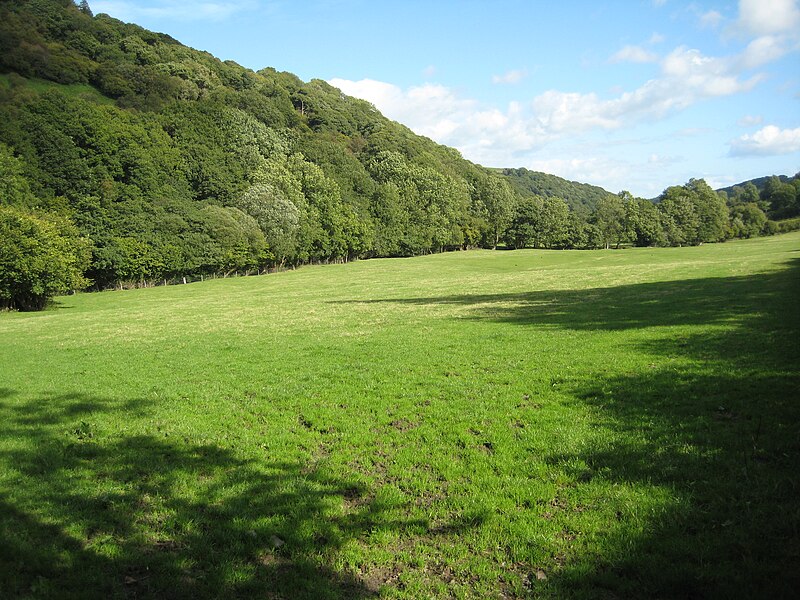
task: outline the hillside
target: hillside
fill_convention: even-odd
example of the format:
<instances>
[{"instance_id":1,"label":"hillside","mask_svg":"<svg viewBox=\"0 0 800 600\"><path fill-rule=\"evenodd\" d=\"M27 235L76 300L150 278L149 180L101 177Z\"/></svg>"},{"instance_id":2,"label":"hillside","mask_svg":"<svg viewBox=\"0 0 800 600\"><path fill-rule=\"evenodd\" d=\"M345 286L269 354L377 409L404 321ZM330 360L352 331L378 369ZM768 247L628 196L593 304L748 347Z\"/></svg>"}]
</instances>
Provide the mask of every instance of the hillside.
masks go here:
<instances>
[{"instance_id":1,"label":"hillside","mask_svg":"<svg viewBox=\"0 0 800 600\"><path fill-rule=\"evenodd\" d=\"M767 218L786 219L800 214L800 181L768 181L760 198L751 189L728 206L700 179L664 191L672 200L655 208L653 203L526 169L487 169L383 116L370 103L347 96L322 80L302 81L293 74L266 68L256 72L183 45L172 37L93 13L84 1L79 8L70 0L0 0L0 307L40 309L51 296L92 285L95 289L183 281L238 272L250 273L310 263L347 261L354 258L407 256L474 247L598 248L629 243L640 246L696 244L783 231L800 225L768 223Z\"/></svg>"},{"instance_id":2,"label":"hillside","mask_svg":"<svg viewBox=\"0 0 800 600\"><path fill-rule=\"evenodd\" d=\"M599 200L610 195L609 191L597 186L567 180L557 176L541 172L533 171L523 168L493 169L505 178L522 197L536 195L536 196L561 198L565 200L572 210L582 215L588 215L596 206Z\"/></svg>"},{"instance_id":3,"label":"hillside","mask_svg":"<svg viewBox=\"0 0 800 600\"><path fill-rule=\"evenodd\" d=\"M752 184L760 192L763 190L772 177L777 177L781 183L788 183L793 179L785 175L774 175L772 176L765 176L745 181L726 187L717 189L716 192L725 192L728 196L732 196L737 193L737 188L745 188L748 184Z\"/></svg>"},{"instance_id":4,"label":"hillside","mask_svg":"<svg viewBox=\"0 0 800 600\"><path fill-rule=\"evenodd\" d=\"M92 247L88 275L99 288L125 281L142 281L372 256L402 256L496 242L496 233L515 196L503 178L463 159L457 151L437 144L384 117L369 103L346 96L322 80L302 81L294 75L269 68L256 72L187 47L173 38L76 7L71 0L0 2L0 167L13 192L2 195L2 204L57 213L71 219Z\"/></svg>"}]
</instances>

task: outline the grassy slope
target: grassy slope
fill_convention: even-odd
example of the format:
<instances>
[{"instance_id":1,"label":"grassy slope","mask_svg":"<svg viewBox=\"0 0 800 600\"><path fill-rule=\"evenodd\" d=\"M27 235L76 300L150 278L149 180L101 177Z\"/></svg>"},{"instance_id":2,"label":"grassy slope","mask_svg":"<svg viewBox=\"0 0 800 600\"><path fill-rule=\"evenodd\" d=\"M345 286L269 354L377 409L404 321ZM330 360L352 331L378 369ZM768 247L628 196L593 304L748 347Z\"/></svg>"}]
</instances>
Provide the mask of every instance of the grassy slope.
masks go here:
<instances>
[{"instance_id":1,"label":"grassy slope","mask_svg":"<svg viewBox=\"0 0 800 600\"><path fill-rule=\"evenodd\" d=\"M800 456L798 308L800 233L695 248L582 252L469 252L308 268L281 274L135 291L77 295L59 299L58 308L39 314L0 314L0 570L0 589L12 597L231 597L366 597L378 592L388 597L617 596L790 596L797 588Z\"/></svg>"}]
</instances>

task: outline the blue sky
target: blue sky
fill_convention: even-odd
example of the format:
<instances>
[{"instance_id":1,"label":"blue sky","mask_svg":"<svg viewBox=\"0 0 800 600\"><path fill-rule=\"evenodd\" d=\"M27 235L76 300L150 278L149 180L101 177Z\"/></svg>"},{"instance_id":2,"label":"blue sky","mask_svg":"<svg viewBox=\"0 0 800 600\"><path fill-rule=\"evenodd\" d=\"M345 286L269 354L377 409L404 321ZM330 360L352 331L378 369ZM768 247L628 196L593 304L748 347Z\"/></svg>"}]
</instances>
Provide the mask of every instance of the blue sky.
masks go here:
<instances>
[{"instance_id":1,"label":"blue sky","mask_svg":"<svg viewBox=\"0 0 800 600\"><path fill-rule=\"evenodd\" d=\"M529 1L307 0L303 2L256 0L90 0L91 9L168 34L188 45L257 70L267 66L294 73L304 80L324 79L351 95L369 100L387 116L436 141L458 148L465 157L486 166L524 167L602 186L614 192L625 189L644 197L654 197L666 187L702 177L716 188L767 174L792 175L800 170L800 0L685 1L681 0Z\"/></svg>"}]
</instances>

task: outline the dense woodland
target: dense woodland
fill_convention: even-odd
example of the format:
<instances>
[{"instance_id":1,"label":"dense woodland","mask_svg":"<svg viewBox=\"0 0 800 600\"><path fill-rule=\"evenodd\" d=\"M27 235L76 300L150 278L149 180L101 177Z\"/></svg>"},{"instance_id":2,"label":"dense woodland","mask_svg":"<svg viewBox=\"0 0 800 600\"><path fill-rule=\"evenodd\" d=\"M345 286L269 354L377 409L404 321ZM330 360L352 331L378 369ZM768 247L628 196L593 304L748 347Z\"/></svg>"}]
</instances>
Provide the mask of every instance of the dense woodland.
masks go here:
<instances>
[{"instance_id":1,"label":"dense woodland","mask_svg":"<svg viewBox=\"0 0 800 600\"><path fill-rule=\"evenodd\" d=\"M91 286L96 289L253 272L296 265L381 256L405 256L472 247L585 248L691 244L773 233L798 226L800 178L771 178L716 193L700 179L669 188L654 202L521 169L486 169L382 116L371 104L345 95L322 80L302 81L294 75L269 68L256 72L186 47L170 37L93 13L85 0L78 5L69 0L0 0L0 305L25 309L41 308L51 295Z\"/></svg>"}]
</instances>

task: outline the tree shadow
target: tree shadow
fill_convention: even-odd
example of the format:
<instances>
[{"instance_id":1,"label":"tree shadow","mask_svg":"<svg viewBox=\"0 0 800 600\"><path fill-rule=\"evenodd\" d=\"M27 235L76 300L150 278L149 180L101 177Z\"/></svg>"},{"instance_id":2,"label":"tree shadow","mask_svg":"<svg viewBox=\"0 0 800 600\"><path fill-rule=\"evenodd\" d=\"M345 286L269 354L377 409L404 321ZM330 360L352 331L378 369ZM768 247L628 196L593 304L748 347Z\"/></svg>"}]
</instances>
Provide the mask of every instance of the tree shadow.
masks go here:
<instances>
[{"instance_id":1,"label":"tree shadow","mask_svg":"<svg viewBox=\"0 0 800 600\"><path fill-rule=\"evenodd\" d=\"M549 290L515 293L451 295L426 297L331 301L338 304L389 304L422 306L441 305L463 306L471 309L466 318L524 325L580 330L601 330L610 331L674 325L702 325L723 323L758 312L758 305L771 299L781 292L774 287L796 272L798 259L793 259L788 270L751 276L704 278L575 290Z\"/></svg>"},{"instance_id":2,"label":"tree shadow","mask_svg":"<svg viewBox=\"0 0 800 600\"><path fill-rule=\"evenodd\" d=\"M608 550L602 557L578 556L550 583L557 596L597 597L597 590L607 590L613 597L742 598L796 598L800 583L797 567L800 556L800 434L798 402L800 381L797 371L779 373L753 365L740 369L708 366L657 371L644 375L624 375L592 381L576 381L569 385L575 397L597 409L597 433L585 440L580 449L549 455L545 460L568 471L577 487L612 484L610 489L649 489L666 497L662 507L642 505L617 514L619 523L602 534L598 543ZM677 345L667 351L686 350L687 345Z\"/></svg>"},{"instance_id":3,"label":"tree shadow","mask_svg":"<svg viewBox=\"0 0 800 600\"><path fill-rule=\"evenodd\" d=\"M126 416L133 410L148 410L144 402L120 402L74 394L17 405L0 404L0 437L18 442L4 445L0 451L5 493L0 498L0 587L4 598L207 598L230 597L297 598L364 598L376 596L379 589L342 565L338 555L346 544L362 539L375 528L405 533L428 524L391 516L399 513L375 498L375 494L358 481L335 476L312 464L243 458L230 449L157 435L127 435L94 431L91 414L114 411Z\"/></svg>"},{"instance_id":4,"label":"tree shadow","mask_svg":"<svg viewBox=\"0 0 800 600\"><path fill-rule=\"evenodd\" d=\"M564 493L592 495L591 489L629 490L634 500L599 499L598 505L619 505L615 525L608 527L587 547L576 544L545 582L534 582L532 593L556 597L795 598L800 592L800 307L800 259L794 258L777 270L752 276L711 278L629 285L583 291L536 291L520 294L466 295L373 301L417 305L450 304L469 307L466 318L507 323L535 329L552 328L582 331L615 331L666 327L670 330L623 338L652 363L637 372L580 374L556 383L569 400L592 408L594 432L575 449L549 455L544 460L567 474L572 488ZM662 500L655 502L640 490L653 490ZM463 313L443 318L465 318Z\"/></svg>"}]
</instances>

